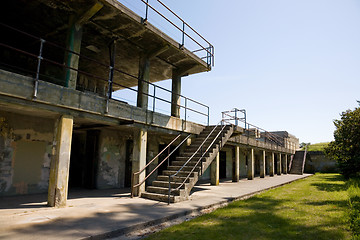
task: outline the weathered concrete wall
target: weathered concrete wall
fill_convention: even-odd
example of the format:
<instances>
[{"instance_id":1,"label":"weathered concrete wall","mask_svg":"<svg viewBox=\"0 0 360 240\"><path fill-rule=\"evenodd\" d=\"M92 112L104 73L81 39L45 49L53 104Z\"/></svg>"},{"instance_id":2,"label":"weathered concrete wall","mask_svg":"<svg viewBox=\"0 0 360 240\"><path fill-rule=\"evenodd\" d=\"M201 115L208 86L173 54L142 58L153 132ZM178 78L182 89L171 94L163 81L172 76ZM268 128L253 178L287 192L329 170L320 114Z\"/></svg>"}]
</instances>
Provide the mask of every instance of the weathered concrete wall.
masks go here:
<instances>
[{"instance_id":1,"label":"weathered concrete wall","mask_svg":"<svg viewBox=\"0 0 360 240\"><path fill-rule=\"evenodd\" d=\"M304 172L308 173L321 172L337 172L338 170L336 165L336 161L331 159L327 158L323 152L319 151L309 151L311 152L307 152L307 159L306 157Z\"/></svg>"},{"instance_id":2,"label":"weathered concrete wall","mask_svg":"<svg viewBox=\"0 0 360 240\"><path fill-rule=\"evenodd\" d=\"M4 112L0 112L0 196L37 193L42 193L47 192L49 179L50 163L53 156L52 152L54 139L54 130L55 120L28 116L19 114Z\"/></svg>"},{"instance_id":3,"label":"weathered concrete wall","mask_svg":"<svg viewBox=\"0 0 360 240\"><path fill-rule=\"evenodd\" d=\"M125 171L126 145L126 141L130 136L125 134L121 134L121 131L116 131L104 129L102 130L100 135L99 152L99 156L97 178L97 183L96 185L98 189L115 188L120 188L124 187Z\"/></svg>"}]
</instances>

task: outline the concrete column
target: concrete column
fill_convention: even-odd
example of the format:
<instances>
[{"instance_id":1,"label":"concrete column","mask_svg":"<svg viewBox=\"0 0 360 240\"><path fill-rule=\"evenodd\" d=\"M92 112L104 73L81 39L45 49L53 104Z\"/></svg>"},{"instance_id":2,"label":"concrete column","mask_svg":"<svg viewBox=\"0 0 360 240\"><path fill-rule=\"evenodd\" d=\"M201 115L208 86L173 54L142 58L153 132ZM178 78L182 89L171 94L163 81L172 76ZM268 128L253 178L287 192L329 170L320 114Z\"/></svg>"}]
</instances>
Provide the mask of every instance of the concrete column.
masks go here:
<instances>
[{"instance_id":1,"label":"concrete column","mask_svg":"<svg viewBox=\"0 0 360 240\"><path fill-rule=\"evenodd\" d=\"M234 173L233 178L233 182L238 182L239 180L239 175L240 169L239 171L240 161L240 148L241 147L237 146L235 148L235 158L234 171L233 171Z\"/></svg>"},{"instance_id":2,"label":"concrete column","mask_svg":"<svg viewBox=\"0 0 360 240\"><path fill-rule=\"evenodd\" d=\"M284 156L283 172L285 174L289 173L288 172L288 156L286 153Z\"/></svg>"},{"instance_id":3,"label":"concrete column","mask_svg":"<svg viewBox=\"0 0 360 240\"><path fill-rule=\"evenodd\" d=\"M211 164L211 170L210 168L211 172L211 185L217 185L215 186L219 185L219 166L220 156L219 152L218 152L216 157Z\"/></svg>"},{"instance_id":4,"label":"concrete column","mask_svg":"<svg viewBox=\"0 0 360 240\"><path fill-rule=\"evenodd\" d=\"M265 156L266 152L265 151L261 151L260 164L260 177L263 178L265 177L265 160L266 154Z\"/></svg>"},{"instance_id":5,"label":"concrete column","mask_svg":"<svg viewBox=\"0 0 360 240\"><path fill-rule=\"evenodd\" d=\"M178 117L179 119L180 115L180 109L179 105L181 104L181 96L180 98L181 90L181 75L175 70L173 70L172 75L172 90L171 109L171 116Z\"/></svg>"},{"instance_id":6,"label":"concrete column","mask_svg":"<svg viewBox=\"0 0 360 240\"><path fill-rule=\"evenodd\" d=\"M137 103L137 107L144 108L142 109L147 109L148 107L148 101L149 85L150 84L146 83L150 81L150 61L148 57L141 57L139 64L138 84Z\"/></svg>"},{"instance_id":7,"label":"concrete column","mask_svg":"<svg viewBox=\"0 0 360 240\"><path fill-rule=\"evenodd\" d=\"M77 69L78 69L79 61L79 57L77 54L71 53L74 52L80 54L81 45L82 37L82 29L83 29L81 25L75 23L75 18L71 16L70 21L70 27L68 31L66 44L66 48L73 52L65 52L65 66L69 68L65 68L65 86L72 89L76 89L77 79L78 72L74 70L68 69L70 68Z\"/></svg>"},{"instance_id":8,"label":"concrete column","mask_svg":"<svg viewBox=\"0 0 360 240\"><path fill-rule=\"evenodd\" d=\"M140 130L135 130L134 137L133 155L132 166L132 173L137 172L144 168L146 164L147 146L147 131L143 129L138 129ZM136 184L144 180L145 178L146 171L144 171L134 179L132 185ZM134 194L134 196L138 196L143 192L145 191L145 184L142 184L139 188L135 189Z\"/></svg>"},{"instance_id":9,"label":"concrete column","mask_svg":"<svg viewBox=\"0 0 360 240\"><path fill-rule=\"evenodd\" d=\"M66 206L67 197L68 191L68 181L69 175L70 157L72 137L73 125L73 116L62 116L59 121L57 129L56 140L56 151L55 156L52 162L51 161L48 194L48 205L54 207L61 207Z\"/></svg>"},{"instance_id":10,"label":"concrete column","mask_svg":"<svg viewBox=\"0 0 360 240\"><path fill-rule=\"evenodd\" d=\"M81 45L82 37L83 25L103 7L103 3L97 2L88 9L82 13L78 13L77 16L71 16L69 20L69 26L70 26L68 30L66 44L66 48L72 52L65 52L65 66L75 69L78 69L79 61L79 55L72 53L73 52L80 54ZM77 79L77 75L78 75L77 71L65 68L65 86L76 90Z\"/></svg>"},{"instance_id":11,"label":"concrete column","mask_svg":"<svg viewBox=\"0 0 360 240\"><path fill-rule=\"evenodd\" d=\"M248 180L253 180L254 178L254 164L255 160L254 149L251 148L248 154L248 163L247 167L248 173Z\"/></svg>"},{"instance_id":12,"label":"concrete column","mask_svg":"<svg viewBox=\"0 0 360 240\"><path fill-rule=\"evenodd\" d=\"M269 174L272 178L274 175L275 170L274 161L275 157L273 152L271 152L269 158Z\"/></svg>"},{"instance_id":13,"label":"concrete column","mask_svg":"<svg viewBox=\"0 0 360 240\"><path fill-rule=\"evenodd\" d=\"M281 153L278 153L277 168L277 175L281 175L282 171L282 166Z\"/></svg>"},{"instance_id":14,"label":"concrete column","mask_svg":"<svg viewBox=\"0 0 360 240\"><path fill-rule=\"evenodd\" d=\"M239 164L239 171L240 177L247 177L247 173L246 158L246 157L242 150L240 153Z\"/></svg>"}]
</instances>

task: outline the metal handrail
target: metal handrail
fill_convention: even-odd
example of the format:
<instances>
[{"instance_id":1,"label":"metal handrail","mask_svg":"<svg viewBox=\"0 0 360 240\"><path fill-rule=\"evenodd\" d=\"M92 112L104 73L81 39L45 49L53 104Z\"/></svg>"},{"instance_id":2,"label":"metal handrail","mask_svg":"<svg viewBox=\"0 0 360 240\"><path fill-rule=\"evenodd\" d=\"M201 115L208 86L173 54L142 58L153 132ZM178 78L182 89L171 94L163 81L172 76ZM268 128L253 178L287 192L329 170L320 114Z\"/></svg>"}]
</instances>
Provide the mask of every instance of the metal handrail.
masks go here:
<instances>
[{"instance_id":1,"label":"metal handrail","mask_svg":"<svg viewBox=\"0 0 360 240\"><path fill-rule=\"evenodd\" d=\"M276 134L269 132L266 130L254 125L247 122L246 119L246 114L245 110L240 110L236 108L233 109L229 111L226 111L222 112L222 119L223 121L231 124L230 120L231 121L235 120L235 125L237 125L238 121L245 123L245 131L247 127L248 131L249 131L250 125L256 129L263 131L265 135L265 139L267 137L276 144L280 146L282 145L283 140L284 139ZM244 118L240 118L236 116L237 112L241 112L245 114L245 116ZM235 112L235 116L229 114L232 113ZM224 118L227 117L229 118Z\"/></svg>"},{"instance_id":2,"label":"metal handrail","mask_svg":"<svg viewBox=\"0 0 360 240\"><path fill-rule=\"evenodd\" d=\"M213 145L221 134L223 133L223 131L227 125L223 125L222 129L221 130L210 144L206 150L204 152L200 158L194 166L187 176L179 186L172 191L174 191L178 190L184 185L196 168L201 161L202 164L202 160L206 154L210 149L211 145L212 147ZM201 174L203 173L202 171Z\"/></svg>"},{"instance_id":3,"label":"metal handrail","mask_svg":"<svg viewBox=\"0 0 360 240\"><path fill-rule=\"evenodd\" d=\"M198 148L189 158L177 172L172 175L169 175L169 185L168 200L168 204L170 204L171 185L171 177L176 177L176 176L191 160L202 148L202 147L215 130L223 121L220 121L212 130L207 136L204 140L199 146Z\"/></svg>"},{"instance_id":4,"label":"metal handrail","mask_svg":"<svg viewBox=\"0 0 360 240\"><path fill-rule=\"evenodd\" d=\"M148 8L150 8L160 16L172 25L181 32L182 32L182 42L179 46L184 46L184 36L186 36L199 46L202 49L193 51L193 52L206 51L208 62L207 60L208 65L210 65L214 66L214 48L212 44L208 41L194 29L181 18L161 1L159 0L155 0L158 2L178 19L183 23L182 29L165 16L154 7L148 3L148 0L147 1L143 0L141 0L146 6L145 21L147 20L148 16ZM185 31L185 26L186 26L192 30L195 34L208 44L209 44L209 47L205 47L191 36L187 33ZM209 59L210 56L210 61Z\"/></svg>"},{"instance_id":5,"label":"metal handrail","mask_svg":"<svg viewBox=\"0 0 360 240\"><path fill-rule=\"evenodd\" d=\"M145 80L121 70L110 66L109 65L73 51L65 48L60 45L56 43L50 42L38 37L0 22L0 25L7 28L37 40L41 43L39 55L22 50L23 49L16 48L4 43L0 43L0 46L10 49L37 59L38 59L38 66L35 72L31 72L36 74L35 84L34 91L34 97L36 97L37 89L37 84L38 78L40 74L40 65L41 61L47 62L56 66L66 69L70 70L75 71L89 77L105 82L110 82L114 85L131 91L138 92L138 90L125 86L119 83L113 82L113 80L83 71L66 65L62 63L57 62L48 58L43 57L43 45L48 44L54 47L61 49L66 52L79 56L79 58L85 59L101 66L125 75L132 78L143 82L148 84L152 86L156 89L157 88L180 97L185 100L185 106L181 104L175 103L177 107L185 109L185 121L186 119L186 111L190 111L197 114L207 117L207 123L209 126L209 106L206 105L192 99L176 93L172 92L172 91ZM151 97L155 100L159 100L166 103L173 104L174 102L155 96L155 90L154 94L146 93L141 91L141 94ZM207 109L203 112L192 108L187 107L187 103L189 101ZM112 96L108 96L108 98L117 100ZM155 104L153 104L153 112L155 112Z\"/></svg>"},{"instance_id":6,"label":"metal handrail","mask_svg":"<svg viewBox=\"0 0 360 240\"><path fill-rule=\"evenodd\" d=\"M191 134L190 134L185 138L182 141L168 156L164 159L140 182L135 185L134 184L135 177L140 174L144 171L145 171L147 167L151 164L167 149L183 134L180 134L174 138L168 145L151 160L143 167L140 171L133 173L132 178L132 184L133 184L131 188L131 197L135 196L134 195L134 189L141 186L162 164L167 160L168 160L171 155L191 136Z\"/></svg>"},{"instance_id":7,"label":"metal handrail","mask_svg":"<svg viewBox=\"0 0 360 240\"><path fill-rule=\"evenodd\" d=\"M302 170L301 174L305 173L304 172L304 169L306 160L307 150L307 144L305 147L304 158L303 156Z\"/></svg>"}]
</instances>

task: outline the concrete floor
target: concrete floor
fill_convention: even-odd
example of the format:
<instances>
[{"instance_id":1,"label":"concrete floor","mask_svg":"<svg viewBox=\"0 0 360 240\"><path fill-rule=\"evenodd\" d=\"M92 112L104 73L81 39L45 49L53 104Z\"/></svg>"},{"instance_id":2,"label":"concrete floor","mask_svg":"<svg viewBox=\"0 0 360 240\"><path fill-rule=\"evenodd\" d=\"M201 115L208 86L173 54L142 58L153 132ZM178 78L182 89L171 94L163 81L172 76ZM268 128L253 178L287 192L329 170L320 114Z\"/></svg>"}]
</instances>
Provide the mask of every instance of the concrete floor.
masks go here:
<instances>
[{"instance_id":1,"label":"concrete floor","mask_svg":"<svg viewBox=\"0 0 360 240\"><path fill-rule=\"evenodd\" d=\"M171 220L175 218L225 204L230 201L244 197L267 189L276 187L309 176L307 173L303 175L287 175L268 177L264 179L256 178L251 181L245 180L235 183L228 181L221 182L219 186L211 186L207 183L202 183L195 187L189 201L182 202L169 205L159 202L138 198L130 198L129 189L103 190L95 190L91 191L83 190L70 192L67 207L63 208L54 208L46 207L46 194L16 197L6 197L0 198L0 239L78 239L94 237L100 239L108 237L113 237L141 229L147 226Z\"/></svg>"}]
</instances>

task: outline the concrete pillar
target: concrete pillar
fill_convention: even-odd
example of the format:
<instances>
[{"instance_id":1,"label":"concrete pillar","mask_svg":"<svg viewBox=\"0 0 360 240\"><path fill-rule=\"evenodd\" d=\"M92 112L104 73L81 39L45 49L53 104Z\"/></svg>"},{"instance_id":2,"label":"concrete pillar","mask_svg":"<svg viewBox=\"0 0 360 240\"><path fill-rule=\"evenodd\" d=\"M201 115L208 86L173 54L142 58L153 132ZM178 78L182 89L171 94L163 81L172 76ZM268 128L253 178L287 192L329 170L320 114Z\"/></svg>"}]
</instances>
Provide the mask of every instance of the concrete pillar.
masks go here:
<instances>
[{"instance_id":1,"label":"concrete pillar","mask_svg":"<svg viewBox=\"0 0 360 240\"><path fill-rule=\"evenodd\" d=\"M248 154L248 162L247 166L248 174L248 180L253 180L254 178L254 164L255 160L254 149L251 148Z\"/></svg>"},{"instance_id":2,"label":"concrete pillar","mask_svg":"<svg viewBox=\"0 0 360 240\"><path fill-rule=\"evenodd\" d=\"M282 171L282 166L281 153L278 153L277 168L277 175L281 175Z\"/></svg>"},{"instance_id":3,"label":"concrete pillar","mask_svg":"<svg viewBox=\"0 0 360 240\"><path fill-rule=\"evenodd\" d=\"M239 171L240 161L240 148L241 147L237 146L235 148L235 160L234 169L233 174L234 172L233 178L233 182L238 182L239 180L239 175L240 169Z\"/></svg>"},{"instance_id":4,"label":"concrete pillar","mask_svg":"<svg viewBox=\"0 0 360 240\"><path fill-rule=\"evenodd\" d=\"M211 185L217 185L215 186L219 185L219 166L220 156L219 152L218 152L216 157L211 164L211 170L210 168L211 172Z\"/></svg>"},{"instance_id":5,"label":"concrete pillar","mask_svg":"<svg viewBox=\"0 0 360 240\"><path fill-rule=\"evenodd\" d=\"M56 139L56 151L55 156L51 162L48 192L48 205L54 207L61 207L66 206L67 197L68 191L68 181L69 175L70 157L72 137L73 125L73 116L62 116L59 121L57 128Z\"/></svg>"},{"instance_id":6,"label":"concrete pillar","mask_svg":"<svg viewBox=\"0 0 360 240\"><path fill-rule=\"evenodd\" d=\"M77 69L78 69L79 61L79 57L77 54L71 53L74 52L80 54L81 45L82 37L82 29L83 29L81 25L75 23L75 18L71 16L70 21L70 27L68 31L66 44L66 48L73 52L65 52L65 66L69 68L65 68L65 86L72 89L76 89L77 79L78 72L74 70L68 69L70 68Z\"/></svg>"},{"instance_id":7,"label":"concrete pillar","mask_svg":"<svg viewBox=\"0 0 360 240\"><path fill-rule=\"evenodd\" d=\"M150 61L148 57L141 57L140 60L139 65L138 84L137 103L137 107L139 107L143 109L147 109L148 107L148 101L149 85L150 84L146 83L150 81Z\"/></svg>"},{"instance_id":8,"label":"concrete pillar","mask_svg":"<svg viewBox=\"0 0 360 240\"><path fill-rule=\"evenodd\" d=\"M261 151L260 164L260 177L263 178L265 177L265 160L266 154L265 156L266 152L265 151Z\"/></svg>"},{"instance_id":9,"label":"concrete pillar","mask_svg":"<svg viewBox=\"0 0 360 240\"><path fill-rule=\"evenodd\" d=\"M247 172L246 157L242 150L240 153L239 164L239 171L240 177L247 177Z\"/></svg>"},{"instance_id":10,"label":"concrete pillar","mask_svg":"<svg viewBox=\"0 0 360 240\"><path fill-rule=\"evenodd\" d=\"M80 54L81 45L82 37L83 25L103 7L103 4L99 2L94 3L89 9L82 13L76 15L78 16L71 16L69 20L69 27L67 35L66 46L65 48L73 52L67 52L65 54L65 66L75 69L78 69L79 61L79 55L72 53L74 52ZM65 68L65 86L76 90L77 78L78 72L67 68Z\"/></svg>"},{"instance_id":11,"label":"concrete pillar","mask_svg":"<svg viewBox=\"0 0 360 240\"><path fill-rule=\"evenodd\" d=\"M137 172L144 168L146 164L147 146L147 131L143 129L138 129L140 130L135 130L134 137L133 153L132 166L132 173ZM134 179L132 185L134 185L144 180L145 178L146 171L144 171ZM135 189L134 194L134 196L138 196L143 192L145 191L145 184L142 184L139 188Z\"/></svg>"},{"instance_id":12,"label":"concrete pillar","mask_svg":"<svg viewBox=\"0 0 360 240\"><path fill-rule=\"evenodd\" d=\"M283 172L285 174L289 173L288 172L288 156L286 153L284 156Z\"/></svg>"},{"instance_id":13,"label":"concrete pillar","mask_svg":"<svg viewBox=\"0 0 360 240\"><path fill-rule=\"evenodd\" d=\"M274 176L275 168L274 162L275 156L273 152L271 152L269 158L269 174L272 178Z\"/></svg>"},{"instance_id":14,"label":"concrete pillar","mask_svg":"<svg viewBox=\"0 0 360 240\"><path fill-rule=\"evenodd\" d=\"M172 75L172 90L171 109L171 116L178 117L179 119L180 115L180 111L181 97L180 98L181 90L181 75L175 70L173 70Z\"/></svg>"}]
</instances>

